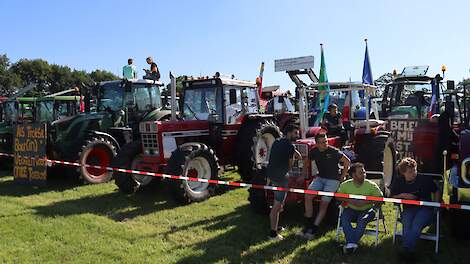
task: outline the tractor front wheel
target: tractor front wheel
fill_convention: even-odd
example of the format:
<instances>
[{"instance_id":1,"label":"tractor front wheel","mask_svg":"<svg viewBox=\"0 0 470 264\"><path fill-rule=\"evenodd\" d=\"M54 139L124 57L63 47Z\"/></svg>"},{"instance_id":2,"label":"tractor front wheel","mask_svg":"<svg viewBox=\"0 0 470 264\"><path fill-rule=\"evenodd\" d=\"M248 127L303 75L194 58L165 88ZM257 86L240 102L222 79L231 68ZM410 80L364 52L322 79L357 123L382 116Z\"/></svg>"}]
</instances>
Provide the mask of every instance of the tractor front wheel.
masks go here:
<instances>
[{"instance_id":1,"label":"tractor front wheel","mask_svg":"<svg viewBox=\"0 0 470 264\"><path fill-rule=\"evenodd\" d=\"M116 147L109 141L103 138L99 137L94 137L84 143L79 154L79 163L82 165L79 170L81 177L85 182L95 184L102 183L106 182L110 180L112 176L112 172L108 171L104 168L97 168L87 167L83 165L94 165L104 167L109 167L112 160L116 155Z\"/></svg>"},{"instance_id":2,"label":"tractor front wheel","mask_svg":"<svg viewBox=\"0 0 470 264\"><path fill-rule=\"evenodd\" d=\"M208 180L218 179L219 163L214 151L204 144L196 143L187 143L180 146L172 153L165 171L167 174ZM207 199L214 193L215 187L206 182L202 182L170 179L169 183L173 194L176 200L183 204L202 201Z\"/></svg>"},{"instance_id":3,"label":"tractor front wheel","mask_svg":"<svg viewBox=\"0 0 470 264\"><path fill-rule=\"evenodd\" d=\"M142 145L140 141L134 141L127 144L122 147L117 155L112 162L112 167L135 170L142 159ZM113 175L115 182L115 184L119 187L120 191L126 194L131 194L135 192L138 188L146 186L150 184L154 180L158 180L151 176L145 176L115 171Z\"/></svg>"}]
</instances>

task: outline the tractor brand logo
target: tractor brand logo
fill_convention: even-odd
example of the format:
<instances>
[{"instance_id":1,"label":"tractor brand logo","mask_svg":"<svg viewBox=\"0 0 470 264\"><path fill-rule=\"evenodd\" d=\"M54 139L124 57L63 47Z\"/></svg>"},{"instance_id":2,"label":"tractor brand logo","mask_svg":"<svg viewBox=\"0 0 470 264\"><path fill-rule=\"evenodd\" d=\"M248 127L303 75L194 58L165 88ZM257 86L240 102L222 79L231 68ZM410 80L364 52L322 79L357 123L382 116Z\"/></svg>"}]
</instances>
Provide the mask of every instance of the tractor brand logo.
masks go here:
<instances>
[{"instance_id":1,"label":"tractor brand logo","mask_svg":"<svg viewBox=\"0 0 470 264\"><path fill-rule=\"evenodd\" d=\"M394 120L390 119L387 123L387 127L386 129L392 133L392 136L395 142L395 146L398 153L400 159L404 157L414 157L413 151L411 145L413 139L413 135L414 131L418 124L418 120L413 120L409 119L405 120Z\"/></svg>"}]
</instances>

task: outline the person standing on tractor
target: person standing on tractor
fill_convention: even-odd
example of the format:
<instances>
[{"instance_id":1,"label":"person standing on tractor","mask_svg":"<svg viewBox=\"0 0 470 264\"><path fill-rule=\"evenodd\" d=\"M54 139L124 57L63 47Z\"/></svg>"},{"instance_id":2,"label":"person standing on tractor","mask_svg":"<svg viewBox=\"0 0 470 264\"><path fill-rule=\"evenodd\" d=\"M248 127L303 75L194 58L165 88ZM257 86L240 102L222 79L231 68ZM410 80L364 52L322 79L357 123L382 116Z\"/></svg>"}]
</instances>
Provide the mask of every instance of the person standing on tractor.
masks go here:
<instances>
[{"instance_id":1,"label":"person standing on tractor","mask_svg":"<svg viewBox=\"0 0 470 264\"><path fill-rule=\"evenodd\" d=\"M310 190L330 192L336 192L340 184L340 182L345 180L349 169L350 163L350 159L337 148L328 145L326 134L317 134L315 137L315 142L316 146L309 154L309 159L316 162L315 163L318 170L318 175L312 182L308 188ZM305 226L302 231L298 234L309 240L314 238L320 224L325 216L332 197L328 196L322 196L319 207L319 211L315 219L313 219L313 200L316 195L305 195ZM342 162L343 168L341 175L339 167Z\"/></svg>"},{"instance_id":2,"label":"person standing on tractor","mask_svg":"<svg viewBox=\"0 0 470 264\"><path fill-rule=\"evenodd\" d=\"M327 130L327 134L333 136L340 136L343 142L344 143L348 138L347 139L347 134L343 125L342 119L342 115L338 110L338 106L335 104L330 104L328 107L328 112L324 114L322 124Z\"/></svg>"},{"instance_id":3,"label":"person standing on tractor","mask_svg":"<svg viewBox=\"0 0 470 264\"><path fill-rule=\"evenodd\" d=\"M398 170L402 176L397 178L394 182L391 190L392 198L412 200L431 201L433 195L435 201L440 201L440 192L432 177L423 175L417 173L417 162L411 158L404 158L398 165ZM420 236L423 229L434 221L434 208L423 206L403 205L403 210L401 214L401 220L403 227L403 243L400 255L403 259L414 259L414 252L417 240Z\"/></svg>"},{"instance_id":4,"label":"person standing on tractor","mask_svg":"<svg viewBox=\"0 0 470 264\"><path fill-rule=\"evenodd\" d=\"M346 239L346 243L343 248L344 253L354 252L358 247L358 243L364 233L367 224L375 218L375 212L373 208L376 202L372 201L341 198L337 198L337 199L346 203L340 220ZM384 196L377 184L369 180L365 179L366 173L363 163L356 162L352 164L349 172L352 179L347 180L342 183L341 184L337 192L347 194L373 196L380 197ZM356 228L352 228L352 221L357 223Z\"/></svg>"},{"instance_id":5,"label":"person standing on tractor","mask_svg":"<svg viewBox=\"0 0 470 264\"><path fill-rule=\"evenodd\" d=\"M288 172L292 166L294 158L301 159L301 154L297 151L292 143L299 137L299 127L290 124L285 127L284 136L275 140L272 146L267 169L267 175L271 185L278 187L288 188ZM272 208L269 215L271 231L270 232L270 239L282 240L284 238L278 233L279 229L278 222L279 224L279 215L282 211L287 193L283 191L274 191L274 200Z\"/></svg>"},{"instance_id":6,"label":"person standing on tractor","mask_svg":"<svg viewBox=\"0 0 470 264\"><path fill-rule=\"evenodd\" d=\"M156 63L153 61L152 57L147 57L146 61L150 66L150 70L144 69L143 69L146 73L146 77L145 75L144 79L150 79L158 81L160 78L160 73Z\"/></svg>"},{"instance_id":7,"label":"person standing on tractor","mask_svg":"<svg viewBox=\"0 0 470 264\"><path fill-rule=\"evenodd\" d=\"M137 79L137 72L136 68L133 64L133 59L131 58L128 59L128 64L124 66L123 67L123 78L128 79Z\"/></svg>"}]
</instances>

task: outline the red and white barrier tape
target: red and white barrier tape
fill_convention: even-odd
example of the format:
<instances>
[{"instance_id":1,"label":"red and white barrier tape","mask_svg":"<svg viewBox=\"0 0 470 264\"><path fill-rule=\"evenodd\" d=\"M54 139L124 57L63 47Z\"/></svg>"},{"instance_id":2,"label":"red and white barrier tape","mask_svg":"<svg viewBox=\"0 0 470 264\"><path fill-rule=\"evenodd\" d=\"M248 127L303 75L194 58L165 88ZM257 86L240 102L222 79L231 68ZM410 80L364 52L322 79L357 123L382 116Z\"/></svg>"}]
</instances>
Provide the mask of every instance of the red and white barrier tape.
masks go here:
<instances>
[{"instance_id":1,"label":"red and white barrier tape","mask_svg":"<svg viewBox=\"0 0 470 264\"><path fill-rule=\"evenodd\" d=\"M434 207L439 208L445 208L466 210L470 210L470 205L452 204L424 201L400 199L381 197L348 194L329 192L309 190L293 188L287 188L264 185L251 184L240 182L227 181L203 179L190 177L171 175L166 174L117 168L94 165L83 164L83 165L77 162L73 162L45 159L49 164L59 164L77 167L85 166L89 168L102 169L109 171L113 171L134 174L138 174L147 176L167 178L177 180L182 180L207 183L211 184L250 188L255 189L260 189L305 194L352 199L394 203L399 204ZM0 156L15 157L12 154L0 153ZM26 157L21 157L31 159L44 160L44 158Z\"/></svg>"}]
</instances>

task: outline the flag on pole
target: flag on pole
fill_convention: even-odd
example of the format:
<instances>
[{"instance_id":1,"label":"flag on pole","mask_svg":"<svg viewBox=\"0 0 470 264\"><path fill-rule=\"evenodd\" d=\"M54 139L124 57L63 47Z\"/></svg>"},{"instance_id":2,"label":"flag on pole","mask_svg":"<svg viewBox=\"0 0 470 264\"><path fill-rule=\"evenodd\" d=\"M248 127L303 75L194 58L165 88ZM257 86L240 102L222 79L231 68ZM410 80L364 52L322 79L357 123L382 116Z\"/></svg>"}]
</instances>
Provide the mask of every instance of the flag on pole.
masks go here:
<instances>
[{"instance_id":1,"label":"flag on pole","mask_svg":"<svg viewBox=\"0 0 470 264\"><path fill-rule=\"evenodd\" d=\"M437 93L439 88L437 84L435 79L434 79L431 81L432 95L431 101L428 112L428 117L430 117L434 114L440 113L439 112L437 101Z\"/></svg>"},{"instance_id":2,"label":"flag on pole","mask_svg":"<svg viewBox=\"0 0 470 264\"><path fill-rule=\"evenodd\" d=\"M373 79L371 69L369 56L368 52L367 39L365 39L366 46L365 51L365 55L363 68L362 83L365 84L373 85ZM359 91L359 96L360 94L361 99L364 98L364 91Z\"/></svg>"},{"instance_id":3,"label":"flag on pole","mask_svg":"<svg viewBox=\"0 0 470 264\"><path fill-rule=\"evenodd\" d=\"M260 68L260 72L258 77L256 81L257 81L257 84L259 88L259 96L261 99L262 93L262 85L264 69L264 62L262 62Z\"/></svg>"},{"instance_id":4,"label":"flag on pole","mask_svg":"<svg viewBox=\"0 0 470 264\"><path fill-rule=\"evenodd\" d=\"M323 118L324 113L327 111L329 102L329 90L330 90L328 85L323 85L318 87L319 93L319 97L317 101L317 105L316 109L320 112L318 114L315 122L315 126L318 126ZM321 62L320 71L319 82L322 83L327 83L328 79L326 71L326 67L323 49L323 44L320 44L321 48Z\"/></svg>"}]
</instances>

